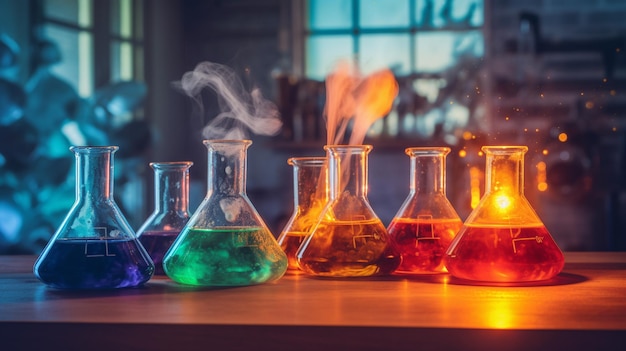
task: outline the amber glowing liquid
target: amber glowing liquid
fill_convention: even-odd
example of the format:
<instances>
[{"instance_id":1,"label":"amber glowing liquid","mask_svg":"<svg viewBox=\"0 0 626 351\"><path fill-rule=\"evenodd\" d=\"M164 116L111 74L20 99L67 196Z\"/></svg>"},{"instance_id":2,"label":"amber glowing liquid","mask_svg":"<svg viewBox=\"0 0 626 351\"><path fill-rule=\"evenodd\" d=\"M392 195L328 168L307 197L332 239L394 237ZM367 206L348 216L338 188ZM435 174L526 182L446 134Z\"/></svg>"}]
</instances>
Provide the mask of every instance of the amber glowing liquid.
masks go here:
<instances>
[{"instance_id":1,"label":"amber glowing liquid","mask_svg":"<svg viewBox=\"0 0 626 351\"><path fill-rule=\"evenodd\" d=\"M400 264L401 259L385 228L378 219L361 221L322 221L309 241L303 245L298 254L298 261L300 269L307 273L318 276L337 277L354 277L391 274Z\"/></svg>"},{"instance_id":2,"label":"amber glowing liquid","mask_svg":"<svg viewBox=\"0 0 626 351\"><path fill-rule=\"evenodd\" d=\"M447 249L455 236L464 223L459 219L433 219L395 218L389 226L388 231L390 236L394 241L402 257L402 263L395 272L402 273L418 274L421 273L437 273L446 272L443 260Z\"/></svg>"},{"instance_id":3,"label":"amber glowing liquid","mask_svg":"<svg viewBox=\"0 0 626 351\"><path fill-rule=\"evenodd\" d=\"M303 241L307 237L308 233L304 232L287 232L281 239L279 243L281 247L287 256L288 260L288 270L292 271L299 269L297 261L296 254Z\"/></svg>"},{"instance_id":4,"label":"amber glowing liquid","mask_svg":"<svg viewBox=\"0 0 626 351\"><path fill-rule=\"evenodd\" d=\"M562 271L564 264L564 258L562 253L547 230L543 225L510 227L504 226L482 226L469 224L463 227L447 252L445 263L448 270L452 275L458 278L478 281L493 282L528 282L546 280L552 278Z\"/></svg>"}]
</instances>

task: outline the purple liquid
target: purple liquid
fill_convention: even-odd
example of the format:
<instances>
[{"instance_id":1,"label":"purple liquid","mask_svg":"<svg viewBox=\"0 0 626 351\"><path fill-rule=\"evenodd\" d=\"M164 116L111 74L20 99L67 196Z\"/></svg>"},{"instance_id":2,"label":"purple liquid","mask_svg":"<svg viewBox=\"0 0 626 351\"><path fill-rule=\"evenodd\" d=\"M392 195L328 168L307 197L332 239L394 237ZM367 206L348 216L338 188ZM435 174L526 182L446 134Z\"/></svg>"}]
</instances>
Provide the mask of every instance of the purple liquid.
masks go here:
<instances>
[{"instance_id":1,"label":"purple liquid","mask_svg":"<svg viewBox=\"0 0 626 351\"><path fill-rule=\"evenodd\" d=\"M37 262L34 269L36 275L42 282L55 288L68 289L104 289L134 287L142 284L150 279L154 271L154 267L145 251L136 239L124 240L74 239L70 240L56 240L43 256Z\"/></svg>"},{"instance_id":2,"label":"purple liquid","mask_svg":"<svg viewBox=\"0 0 626 351\"><path fill-rule=\"evenodd\" d=\"M153 260L155 267L155 275L165 275L162 263L164 256L178 235L180 231L147 231L139 235L139 240Z\"/></svg>"}]
</instances>

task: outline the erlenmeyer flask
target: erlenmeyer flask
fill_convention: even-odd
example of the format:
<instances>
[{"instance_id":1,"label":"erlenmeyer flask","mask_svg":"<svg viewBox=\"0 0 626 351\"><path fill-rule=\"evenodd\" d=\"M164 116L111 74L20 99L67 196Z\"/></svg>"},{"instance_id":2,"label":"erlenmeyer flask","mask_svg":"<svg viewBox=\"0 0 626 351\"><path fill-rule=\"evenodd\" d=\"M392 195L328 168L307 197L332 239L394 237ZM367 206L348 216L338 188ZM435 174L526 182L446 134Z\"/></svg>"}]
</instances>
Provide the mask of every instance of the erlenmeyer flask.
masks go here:
<instances>
[{"instance_id":1,"label":"erlenmeyer flask","mask_svg":"<svg viewBox=\"0 0 626 351\"><path fill-rule=\"evenodd\" d=\"M138 230L137 235L140 241L153 260L155 267L155 275L164 275L162 264L164 256L189 219L188 205L189 187L189 169L193 163L186 161L179 162L153 162L149 164L154 169L154 193L155 209Z\"/></svg>"},{"instance_id":2,"label":"erlenmeyer flask","mask_svg":"<svg viewBox=\"0 0 626 351\"><path fill-rule=\"evenodd\" d=\"M287 270L287 257L250 201L246 193L246 150L252 142L248 140L205 140L204 143L208 150L208 190L205 198L191 217L165 256L163 266L166 273L172 280L182 284L202 286L242 286L262 283L279 279Z\"/></svg>"},{"instance_id":3,"label":"erlenmeyer flask","mask_svg":"<svg viewBox=\"0 0 626 351\"><path fill-rule=\"evenodd\" d=\"M42 282L53 287L68 289L103 289L139 286L150 279L154 271L153 263L113 199L113 153L119 148L115 146L98 146L70 147L75 154L76 160L76 201L61 225L42 252L34 266L34 273Z\"/></svg>"},{"instance_id":4,"label":"erlenmeyer flask","mask_svg":"<svg viewBox=\"0 0 626 351\"><path fill-rule=\"evenodd\" d=\"M482 149L486 156L486 192L477 206L470 214L447 251L445 263L448 270L453 276L464 279L489 282L505 282L509 283L539 281L552 278L560 272L564 265L564 257L554 240L524 195L523 187L524 177L524 155L528 148L524 146L484 146Z\"/></svg>"},{"instance_id":5,"label":"erlenmeyer flask","mask_svg":"<svg viewBox=\"0 0 626 351\"><path fill-rule=\"evenodd\" d=\"M353 277L389 274L397 268L401 261L400 257L382 222L377 216L369 204L367 197L368 184L367 179L367 156L373 147L369 145L334 145L325 147L329 164L329 201L323 210L314 228L298 250L297 257L299 268L308 274L329 277Z\"/></svg>"},{"instance_id":6,"label":"erlenmeyer flask","mask_svg":"<svg viewBox=\"0 0 626 351\"><path fill-rule=\"evenodd\" d=\"M327 172L326 161L326 157L293 157L288 160L289 165L293 166L294 194L294 211L278 238L278 243L286 254L289 262L288 267L289 270L298 270L296 255L297 251L304 240L310 233L328 199Z\"/></svg>"},{"instance_id":7,"label":"erlenmeyer flask","mask_svg":"<svg viewBox=\"0 0 626 351\"><path fill-rule=\"evenodd\" d=\"M446 196L446 187L445 158L451 149L447 147L415 147L404 150L410 158L410 193L394 217L388 228L389 235L394 241L402 257L402 263L395 272L402 273L438 273L446 271L444 266L443 259L447 249L463 223Z\"/></svg>"}]
</instances>

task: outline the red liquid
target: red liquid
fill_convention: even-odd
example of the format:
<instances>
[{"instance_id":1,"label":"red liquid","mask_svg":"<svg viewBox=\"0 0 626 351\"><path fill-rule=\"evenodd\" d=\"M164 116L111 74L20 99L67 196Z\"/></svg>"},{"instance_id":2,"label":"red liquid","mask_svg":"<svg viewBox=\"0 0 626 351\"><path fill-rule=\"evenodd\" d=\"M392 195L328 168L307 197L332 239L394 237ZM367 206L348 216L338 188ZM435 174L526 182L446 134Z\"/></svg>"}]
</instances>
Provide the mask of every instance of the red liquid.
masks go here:
<instances>
[{"instance_id":1,"label":"red liquid","mask_svg":"<svg viewBox=\"0 0 626 351\"><path fill-rule=\"evenodd\" d=\"M461 229L455 241L447 251L445 263L448 270L454 277L471 280L494 282L525 282L545 280L549 279L560 273L564 265L564 256L545 227L541 225L522 227L482 226L467 225Z\"/></svg>"},{"instance_id":2,"label":"red liquid","mask_svg":"<svg viewBox=\"0 0 626 351\"><path fill-rule=\"evenodd\" d=\"M282 238L279 243L281 247L287 256L288 260L288 270L299 270L296 254L300 246L308 234L309 233L297 232L287 232Z\"/></svg>"},{"instance_id":3,"label":"red liquid","mask_svg":"<svg viewBox=\"0 0 626 351\"><path fill-rule=\"evenodd\" d=\"M152 259L155 266L155 275L165 275L162 264L164 256L178 235L180 231L147 231L139 235L139 240L146 250Z\"/></svg>"},{"instance_id":4,"label":"red liquid","mask_svg":"<svg viewBox=\"0 0 626 351\"><path fill-rule=\"evenodd\" d=\"M402 257L402 262L396 271L399 273L437 273L446 272L443 260L447 249L458 231L462 227L463 223L460 219L427 220L408 218L395 218L391 223L388 230L389 234L394 241Z\"/></svg>"}]
</instances>

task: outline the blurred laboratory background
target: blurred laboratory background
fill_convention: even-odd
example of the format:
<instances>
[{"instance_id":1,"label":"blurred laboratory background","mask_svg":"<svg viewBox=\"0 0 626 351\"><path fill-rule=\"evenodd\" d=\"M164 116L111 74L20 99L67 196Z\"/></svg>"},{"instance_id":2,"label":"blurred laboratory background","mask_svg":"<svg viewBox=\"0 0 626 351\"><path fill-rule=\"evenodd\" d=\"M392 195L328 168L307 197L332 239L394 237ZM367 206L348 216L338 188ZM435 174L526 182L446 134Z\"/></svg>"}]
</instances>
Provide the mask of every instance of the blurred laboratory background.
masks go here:
<instances>
[{"instance_id":1,"label":"blurred laboratory background","mask_svg":"<svg viewBox=\"0 0 626 351\"><path fill-rule=\"evenodd\" d=\"M75 200L74 159L70 145L119 145L115 158L115 197L129 222L136 230L153 210L153 174L149 161L194 161L191 171L190 211L194 211L206 193L206 149L202 143L202 128L221 112L215 92L202 92L203 111L199 114L194 101L178 90L176 83L200 62L211 61L233 68L247 89L257 88L280 110L283 126L276 136L249 135L247 194L276 237L293 211L293 183L289 156L324 156L325 132L324 107L326 96L325 78L341 59L353 59L364 75L386 67L394 73L400 89L390 113L371 126L365 142L374 146L369 158L369 200L375 211L387 225L409 193L409 160L403 149L412 146L449 146L452 150L447 159L447 196L464 220L484 191L484 157L479 148L484 145L522 144L530 147L525 159L525 194L561 248L566 251L626 251L626 51L626 2L622 0L79 0L0 0L0 254L39 254Z\"/></svg>"}]
</instances>

